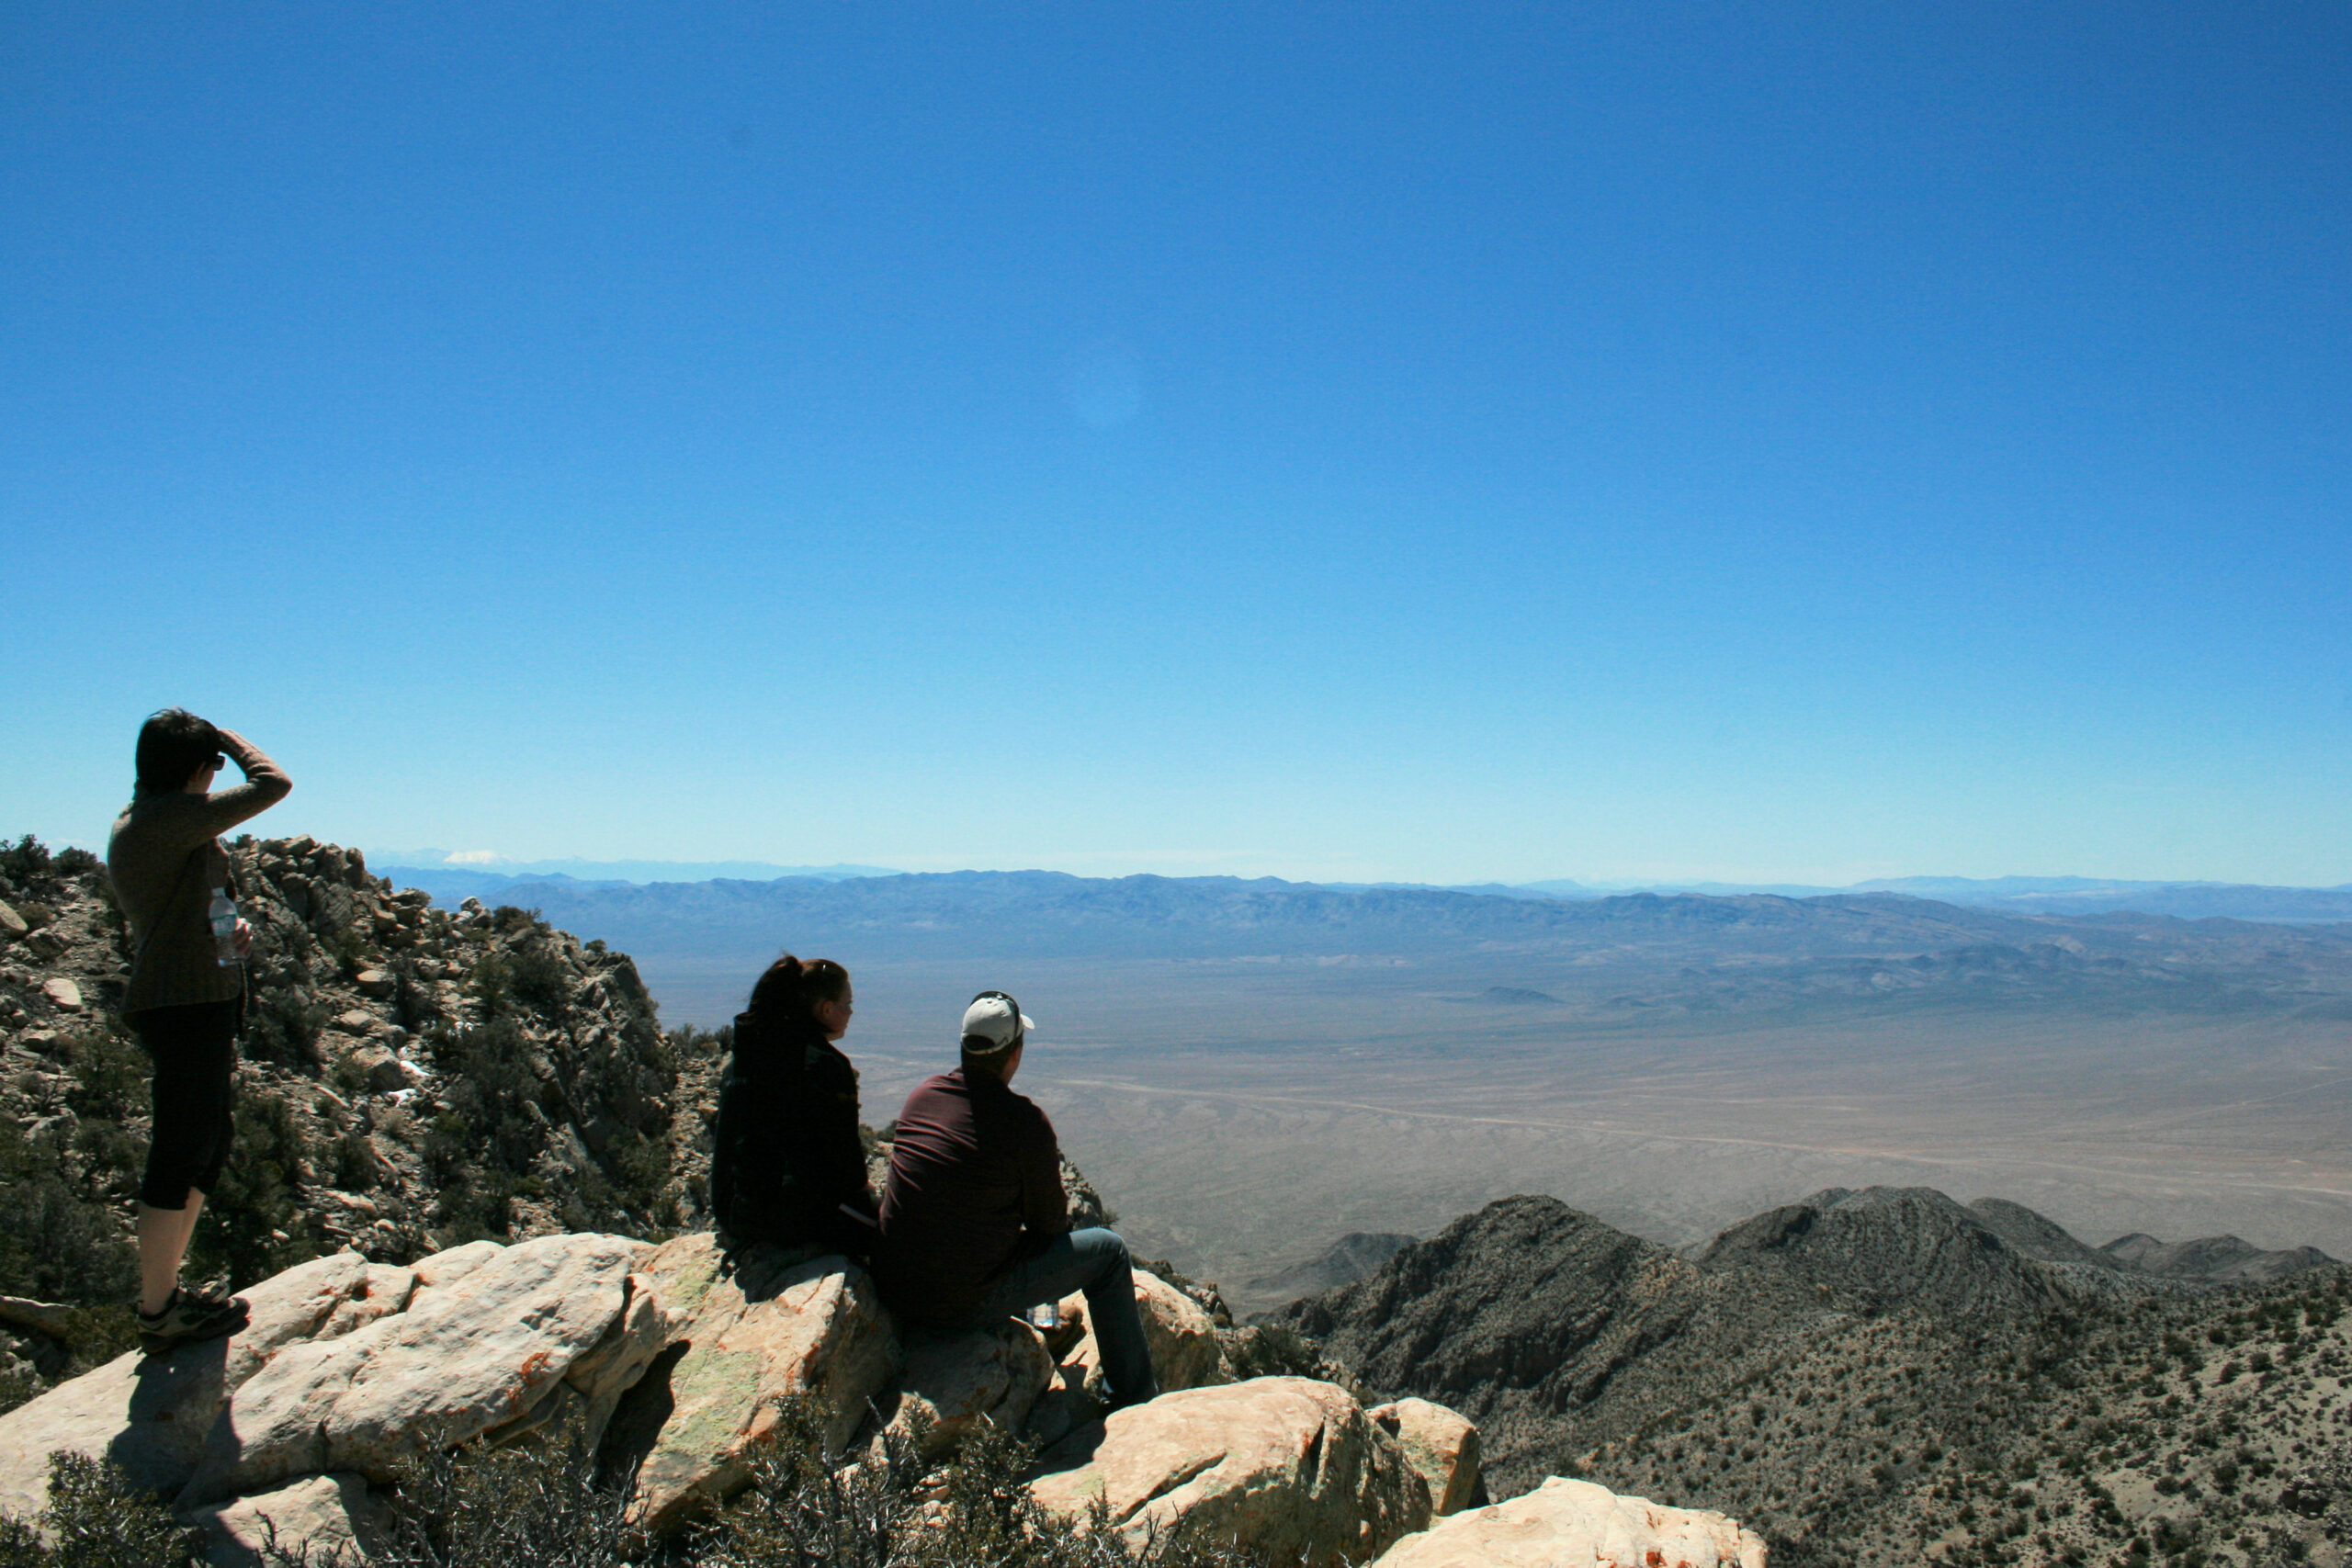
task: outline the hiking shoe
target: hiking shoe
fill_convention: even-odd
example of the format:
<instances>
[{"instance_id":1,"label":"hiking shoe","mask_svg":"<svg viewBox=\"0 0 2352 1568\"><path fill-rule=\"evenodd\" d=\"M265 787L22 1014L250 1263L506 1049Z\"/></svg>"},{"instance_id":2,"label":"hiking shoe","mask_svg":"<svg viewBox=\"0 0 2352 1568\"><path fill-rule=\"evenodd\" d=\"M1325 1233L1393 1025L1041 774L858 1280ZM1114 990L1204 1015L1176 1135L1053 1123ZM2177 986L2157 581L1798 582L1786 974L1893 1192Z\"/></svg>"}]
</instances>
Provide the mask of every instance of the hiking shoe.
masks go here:
<instances>
[{"instance_id":1,"label":"hiking shoe","mask_svg":"<svg viewBox=\"0 0 2352 1568\"><path fill-rule=\"evenodd\" d=\"M243 1299L202 1290L194 1291L179 1286L161 1313L153 1316L133 1308L141 1348L148 1354L165 1353L180 1345L229 1336L245 1327L249 1320L249 1303Z\"/></svg>"}]
</instances>

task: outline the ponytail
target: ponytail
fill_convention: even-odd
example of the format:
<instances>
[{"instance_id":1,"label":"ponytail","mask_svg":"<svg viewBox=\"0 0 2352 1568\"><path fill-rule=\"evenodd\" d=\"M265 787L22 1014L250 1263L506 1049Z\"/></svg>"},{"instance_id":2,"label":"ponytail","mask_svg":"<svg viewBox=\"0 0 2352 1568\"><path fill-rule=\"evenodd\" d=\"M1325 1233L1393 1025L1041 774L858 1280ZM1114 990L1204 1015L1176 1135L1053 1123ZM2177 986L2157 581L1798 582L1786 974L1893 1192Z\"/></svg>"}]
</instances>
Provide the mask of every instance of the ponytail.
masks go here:
<instances>
[{"instance_id":1,"label":"ponytail","mask_svg":"<svg viewBox=\"0 0 2352 1568\"><path fill-rule=\"evenodd\" d=\"M748 1010L764 1022L794 1021L810 1017L819 1003L837 999L850 982L848 973L839 963L827 959L803 961L787 953L770 964L752 987Z\"/></svg>"}]
</instances>

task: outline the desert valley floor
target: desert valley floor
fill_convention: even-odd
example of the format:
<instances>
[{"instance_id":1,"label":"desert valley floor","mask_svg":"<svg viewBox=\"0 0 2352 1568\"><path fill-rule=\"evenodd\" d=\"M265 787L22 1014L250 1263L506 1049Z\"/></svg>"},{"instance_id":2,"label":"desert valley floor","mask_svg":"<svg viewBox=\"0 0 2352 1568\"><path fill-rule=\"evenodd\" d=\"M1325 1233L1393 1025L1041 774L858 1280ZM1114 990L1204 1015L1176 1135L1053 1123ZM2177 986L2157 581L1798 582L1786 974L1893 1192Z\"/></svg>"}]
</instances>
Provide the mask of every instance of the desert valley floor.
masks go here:
<instances>
[{"instance_id":1,"label":"desert valley floor","mask_svg":"<svg viewBox=\"0 0 2352 1568\"><path fill-rule=\"evenodd\" d=\"M1249 1283L1356 1231L1429 1233L1459 1214L1513 1191L1547 1192L1633 1232L1676 1246L1827 1186L1932 1185L1962 1199L2004 1196L2042 1212L2095 1244L2134 1230L2172 1240L2231 1231L2266 1247L2309 1244L2352 1258L2352 1029L2331 1007L2053 1004L2046 998L1917 1001L1900 997L1686 1008L1628 998L1565 964L1469 957L1412 963L1025 961L982 972L967 963L860 965L857 1022L845 1044L863 1071L865 1118L885 1122L911 1083L952 1059L951 1021L975 988L1012 989L1041 1025L1020 1087L1050 1111L1071 1154L1102 1190L1136 1249L1222 1281L1239 1308L1272 1304ZM722 1021L742 980L658 960L645 964L667 1021Z\"/></svg>"}]
</instances>

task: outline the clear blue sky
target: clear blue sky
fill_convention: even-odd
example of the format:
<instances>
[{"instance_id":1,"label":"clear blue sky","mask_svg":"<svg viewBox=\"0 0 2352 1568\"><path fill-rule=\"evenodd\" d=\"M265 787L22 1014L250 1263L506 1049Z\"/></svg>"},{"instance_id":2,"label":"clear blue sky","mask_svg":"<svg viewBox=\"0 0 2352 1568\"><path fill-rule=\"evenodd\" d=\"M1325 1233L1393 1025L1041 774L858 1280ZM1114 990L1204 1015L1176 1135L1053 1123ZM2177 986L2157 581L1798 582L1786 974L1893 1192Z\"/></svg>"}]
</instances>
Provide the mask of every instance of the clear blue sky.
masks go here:
<instances>
[{"instance_id":1,"label":"clear blue sky","mask_svg":"<svg viewBox=\"0 0 2352 1568\"><path fill-rule=\"evenodd\" d=\"M356 843L564 855L1430 879L2046 874L2352 882L2352 13L2340 6L618 5L107 6L18 0L0 10L1 830L96 845L126 791L139 718L174 702L253 734L299 782L267 828Z\"/></svg>"}]
</instances>

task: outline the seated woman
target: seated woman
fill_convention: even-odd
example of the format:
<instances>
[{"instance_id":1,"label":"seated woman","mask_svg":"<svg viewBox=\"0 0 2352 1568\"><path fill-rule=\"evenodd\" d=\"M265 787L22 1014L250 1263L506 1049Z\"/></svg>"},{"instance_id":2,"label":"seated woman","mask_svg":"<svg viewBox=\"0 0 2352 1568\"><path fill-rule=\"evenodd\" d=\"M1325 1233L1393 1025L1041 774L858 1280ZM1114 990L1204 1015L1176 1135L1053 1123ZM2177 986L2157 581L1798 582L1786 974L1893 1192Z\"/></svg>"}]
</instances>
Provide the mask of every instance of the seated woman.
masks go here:
<instances>
[{"instance_id":1,"label":"seated woman","mask_svg":"<svg viewBox=\"0 0 2352 1568\"><path fill-rule=\"evenodd\" d=\"M734 1021L733 1051L722 1080L713 1156L711 1198L722 1245L730 1250L756 1243L813 1247L865 1257L878 1236L859 1129L857 1074L835 1043L845 1033L854 1008L848 973L831 960L801 961L787 953L770 965L753 987L749 1007Z\"/></svg>"}]
</instances>

